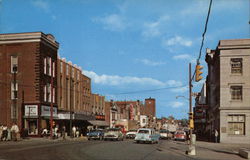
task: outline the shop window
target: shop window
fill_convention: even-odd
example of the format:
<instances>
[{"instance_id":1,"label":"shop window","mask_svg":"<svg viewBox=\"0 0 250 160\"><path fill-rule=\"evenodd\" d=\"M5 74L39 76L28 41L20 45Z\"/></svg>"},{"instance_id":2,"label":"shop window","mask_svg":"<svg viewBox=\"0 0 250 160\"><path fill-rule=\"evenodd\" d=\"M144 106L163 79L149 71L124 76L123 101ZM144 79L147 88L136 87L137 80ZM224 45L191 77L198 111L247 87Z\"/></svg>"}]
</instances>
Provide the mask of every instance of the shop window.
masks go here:
<instances>
[{"instance_id":1,"label":"shop window","mask_svg":"<svg viewBox=\"0 0 250 160\"><path fill-rule=\"evenodd\" d=\"M28 131L29 135L37 135L38 133L38 129L37 120L35 119L29 119L28 122L28 129L29 133Z\"/></svg>"},{"instance_id":2,"label":"shop window","mask_svg":"<svg viewBox=\"0 0 250 160\"><path fill-rule=\"evenodd\" d=\"M228 134L231 135L244 135L245 133L245 115L229 115L228 118Z\"/></svg>"},{"instance_id":3,"label":"shop window","mask_svg":"<svg viewBox=\"0 0 250 160\"><path fill-rule=\"evenodd\" d=\"M231 73L234 73L232 74L237 73L242 73L242 58L231 58Z\"/></svg>"},{"instance_id":4,"label":"shop window","mask_svg":"<svg viewBox=\"0 0 250 160\"><path fill-rule=\"evenodd\" d=\"M242 100L242 86L231 86L231 99L234 100Z\"/></svg>"}]
</instances>

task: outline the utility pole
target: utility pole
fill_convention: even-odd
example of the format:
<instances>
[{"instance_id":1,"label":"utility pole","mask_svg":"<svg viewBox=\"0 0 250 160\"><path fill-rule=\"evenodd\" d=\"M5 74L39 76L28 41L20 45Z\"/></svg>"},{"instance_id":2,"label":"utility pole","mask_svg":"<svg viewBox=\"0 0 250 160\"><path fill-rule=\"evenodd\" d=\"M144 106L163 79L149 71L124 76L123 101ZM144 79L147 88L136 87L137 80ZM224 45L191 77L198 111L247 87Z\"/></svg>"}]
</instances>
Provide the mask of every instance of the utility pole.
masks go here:
<instances>
[{"instance_id":1,"label":"utility pole","mask_svg":"<svg viewBox=\"0 0 250 160\"><path fill-rule=\"evenodd\" d=\"M73 137L72 132L72 78L71 80L72 76L70 76L70 88L69 92L70 96L70 137L72 138Z\"/></svg>"},{"instance_id":2,"label":"utility pole","mask_svg":"<svg viewBox=\"0 0 250 160\"><path fill-rule=\"evenodd\" d=\"M190 137L190 142L189 146L188 155L196 155L195 147L193 143L193 117L192 102L192 82L191 63L189 63L189 121Z\"/></svg>"},{"instance_id":3,"label":"utility pole","mask_svg":"<svg viewBox=\"0 0 250 160\"><path fill-rule=\"evenodd\" d=\"M15 66L13 67L14 77L14 83L13 81L14 85L14 92L13 107L13 122L16 123L17 123L17 118L18 120L17 115L17 91L16 84L17 86L16 78L17 70L17 66Z\"/></svg>"},{"instance_id":4,"label":"utility pole","mask_svg":"<svg viewBox=\"0 0 250 160\"><path fill-rule=\"evenodd\" d=\"M50 97L51 95L50 113L50 136L51 140L53 137L52 133L53 135L53 85L54 87L53 82L53 65L52 56L51 58L51 65L50 63L51 69L51 86L50 90L52 91L50 91L51 93Z\"/></svg>"}]
</instances>

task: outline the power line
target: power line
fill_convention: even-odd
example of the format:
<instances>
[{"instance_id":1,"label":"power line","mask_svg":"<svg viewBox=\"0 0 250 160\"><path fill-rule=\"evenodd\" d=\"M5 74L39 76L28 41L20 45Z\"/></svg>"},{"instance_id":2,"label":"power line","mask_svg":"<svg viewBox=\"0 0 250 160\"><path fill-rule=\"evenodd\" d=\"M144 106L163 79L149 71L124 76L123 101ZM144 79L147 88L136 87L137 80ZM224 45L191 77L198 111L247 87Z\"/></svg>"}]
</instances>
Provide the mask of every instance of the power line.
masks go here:
<instances>
[{"instance_id":1,"label":"power line","mask_svg":"<svg viewBox=\"0 0 250 160\"><path fill-rule=\"evenodd\" d=\"M175 89L176 88L187 87L187 85L181 85L183 86L170 87L162 88L147 90L142 90L136 91L126 92L114 94L112 95L118 95L129 94L144 93L149 92L153 92L161 90Z\"/></svg>"},{"instance_id":2,"label":"power line","mask_svg":"<svg viewBox=\"0 0 250 160\"><path fill-rule=\"evenodd\" d=\"M212 4L212 0L210 0L209 8L206 20L204 31L202 35L202 40L200 48L199 55L197 61L198 64L201 56L201 54L204 42L205 36L207 29L207 27L209 19L211 8Z\"/></svg>"}]
</instances>

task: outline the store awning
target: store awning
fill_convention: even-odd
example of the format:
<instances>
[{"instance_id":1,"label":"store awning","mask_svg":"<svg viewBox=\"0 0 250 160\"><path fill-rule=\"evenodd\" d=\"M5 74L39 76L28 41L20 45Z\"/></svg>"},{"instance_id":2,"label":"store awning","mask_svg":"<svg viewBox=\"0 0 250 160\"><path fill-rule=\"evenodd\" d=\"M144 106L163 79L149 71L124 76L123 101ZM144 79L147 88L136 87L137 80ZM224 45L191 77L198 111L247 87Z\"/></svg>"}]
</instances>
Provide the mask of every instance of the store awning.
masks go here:
<instances>
[{"instance_id":1,"label":"store awning","mask_svg":"<svg viewBox=\"0 0 250 160\"><path fill-rule=\"evenodd\" d=\"M109 126L109 125L106 121L92 120L87 121L90 123L94 126Z\"/></svg>"}]
</instances>

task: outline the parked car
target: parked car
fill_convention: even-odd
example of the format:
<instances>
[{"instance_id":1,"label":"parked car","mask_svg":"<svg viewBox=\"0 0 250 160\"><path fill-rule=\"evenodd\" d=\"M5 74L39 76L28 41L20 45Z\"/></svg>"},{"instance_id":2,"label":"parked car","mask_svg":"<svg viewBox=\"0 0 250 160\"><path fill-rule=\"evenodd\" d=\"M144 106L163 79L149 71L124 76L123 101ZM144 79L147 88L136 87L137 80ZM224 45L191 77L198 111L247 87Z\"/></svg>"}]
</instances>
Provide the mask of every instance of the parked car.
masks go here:
<instances>
[{"instance_id":1,"label":"parked car","mask_svg":"<svg viewBox=\"0 0 250 160\"><path fill-rule=\"evenodd\" d=\"M162 129L164 130L160 130L160 138L163 139L171 139L171 135L172 135L168 130Z\"/></svg>"},{"instance_id":2,"label":"parked car","mask_svg":"<svg viewBox=\"0 0 250 160\"><path fill-rule=\"evenodd\" d=\"M185 141L187 137L186 132L184 131L176 131L174 135L174 140L176 140Z\"/></svg>"},{"instance_id":3,"label":"parked car","mask_svg":"<svg viewBox=\"0 0 250 160\"><path fill-rule=\"evenodd\" d=\"M138 143L142 142L147 143L145 142L152 143L158 143L159 141L160 135L156 133L154 129L148 128L141 128L139 129L138 130L135 138L135 142Z\"/></svg>"},{"instance_id":4,"label":"parked car","mask_svg":"<svg viewBox=\"0 0 250 160\"><path fill-rule=\"evenodd\" d=\"M104 136L104 131L102 130L91 130L88 134L87 132L87 136L88 140L97 139L102 140Z\"/></svg>"},{"instance_id":5,"label":"parked car","mask_svg":"<svg viewBox=\"0 0 250 160\"><path fill-rule=\"evenodd\" d=\"M134 139L136 135L137 131L138 130L129 130L126 134L126 138L129 139Z\"/></svg>"},{"instance_id":6,"label":"parked car","mask_svg":"<svg viewBox=\"0 0 250 160\"><path fill-rule=\"evenodd\" d=\"M111 128L107 130L108 131L104 133L104 140L123 140L124 138L124 136L121 129L119 128Z\"/></svg>"}]
</instances>

